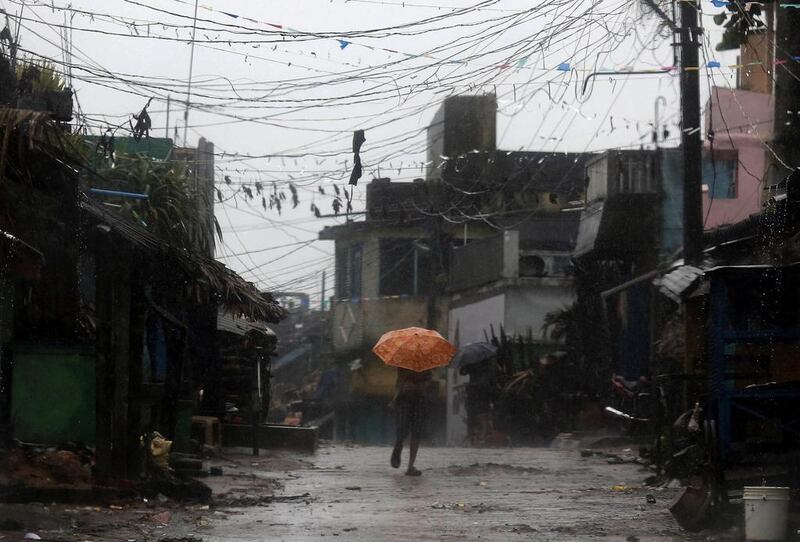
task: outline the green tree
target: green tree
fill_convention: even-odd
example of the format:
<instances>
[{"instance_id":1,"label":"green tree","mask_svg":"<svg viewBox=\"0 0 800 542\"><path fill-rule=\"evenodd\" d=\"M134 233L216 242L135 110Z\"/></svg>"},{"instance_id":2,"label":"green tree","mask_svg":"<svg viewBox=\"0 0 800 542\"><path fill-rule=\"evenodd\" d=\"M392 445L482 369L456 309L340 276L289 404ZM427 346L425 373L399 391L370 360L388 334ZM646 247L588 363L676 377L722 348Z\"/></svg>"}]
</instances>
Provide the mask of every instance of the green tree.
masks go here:
<instances>
[{"instance_id":1,"label":"green tree","mask_svg":"<svg viewBox=\"0 0 800 542\"><path fill-rule=\"evenodd\" d=\"M764 28L763 13L763 4L772 2L729 2L727 6L727 10L714 16L715 23L724 27L724 32L721 42L717 44L716 50L720 51L738 49L746 40L749 33Z\"/></svg>"},{"instance_id":2,"label":"green tree","mask_svg":"<svg viewBox=\"0 0 800 542\"><path fill-rule=\"evenodd\" d=\"M45 61L38 63L25 63L18 66L16 70L17 79L21 87L30 91L59 91L63 90L67 87L65 82L50 63Z\"/></svg>"},{"instance_id":3,"label":"green tree","mask_svg":"<svg viewBox=\"0 0 800 542\"><path fill-rule=\"evenodd\" d=\"M179 248L206 253L210 242L205 231L205 223L199 214L197 204L197 196L186 173L186 165L180 162L154 160L141 155L122 155L117 157L113 166L99 172L101 176L110 181L121 190L147 194L148 198L144 200L124 199L119 210L122 215L129 217L165 241ZM217 234L221 240L221 228L214 217L214 223Z\"/></svg>"}]
</instances>

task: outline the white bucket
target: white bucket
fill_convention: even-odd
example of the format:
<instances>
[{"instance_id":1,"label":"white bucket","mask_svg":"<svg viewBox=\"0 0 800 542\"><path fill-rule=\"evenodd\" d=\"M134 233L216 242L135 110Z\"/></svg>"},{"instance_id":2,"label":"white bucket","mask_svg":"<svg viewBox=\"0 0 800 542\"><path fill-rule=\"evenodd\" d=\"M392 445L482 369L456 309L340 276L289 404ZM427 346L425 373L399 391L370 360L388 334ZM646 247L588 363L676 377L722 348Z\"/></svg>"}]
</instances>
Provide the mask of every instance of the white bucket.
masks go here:
<instances>
[{"instance_id":1,"label":"white bucket","mask_svg":"<svg viewBox=\"0 0 800 542\"><path fill-rule=\"evenodd\" d=\"M788 512L790 496L790 488L786 487L744 487L743 496L745 511L745 533L747 541L782 541L786 539L788 518Z\"/></svg>"}]
</instances>

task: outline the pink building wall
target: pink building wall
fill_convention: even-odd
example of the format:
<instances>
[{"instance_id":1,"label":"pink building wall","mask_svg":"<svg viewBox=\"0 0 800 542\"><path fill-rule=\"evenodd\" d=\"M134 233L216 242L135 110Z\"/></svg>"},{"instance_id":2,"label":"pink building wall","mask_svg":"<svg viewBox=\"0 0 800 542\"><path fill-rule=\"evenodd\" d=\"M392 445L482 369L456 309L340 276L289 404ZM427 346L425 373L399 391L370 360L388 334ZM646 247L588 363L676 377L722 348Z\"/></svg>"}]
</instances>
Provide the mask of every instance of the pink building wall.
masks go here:
<instances>
[{"instance_id":1,"label":"pink building wall","mask_svg":"<svg viewBox=\"0 0 800 542\"><path fill-rule=\"evenodd\" d=\"M773 102L771 94L715 87L705 109L706 129L712 127L715 133L714 142L714 151L737 150L738 156L736 198L709 198L707 187L704 186L703 201L703 215L705 219L705 228L709 229L722 225L736 223L761 210L762 195L766 170L766 148L763 142L769 142L772 136L773 120ZM711 152L708 140L705 144L706 153Z\"/></svg>"}]
</instances>

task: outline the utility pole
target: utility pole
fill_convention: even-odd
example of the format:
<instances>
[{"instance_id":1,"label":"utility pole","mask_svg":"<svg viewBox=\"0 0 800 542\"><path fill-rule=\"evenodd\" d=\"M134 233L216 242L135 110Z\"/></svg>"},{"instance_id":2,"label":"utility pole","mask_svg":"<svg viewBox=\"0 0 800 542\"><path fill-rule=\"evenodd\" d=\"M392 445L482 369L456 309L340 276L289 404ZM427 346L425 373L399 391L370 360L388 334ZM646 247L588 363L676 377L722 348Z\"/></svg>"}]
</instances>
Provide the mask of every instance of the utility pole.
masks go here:
<instances>
[{"instance_id":1,"label":"utility pole","mask_svg":"<svg viewBox=\"0 0 800 542\"><path fill-rule=\"evenodd\" d=\"M188 121L192 88L193 70L195 43L195 36L197 24L197 16L199 0L195 0L192 33L190 49L190 53L189 74L187 84L187 89L186 102L184 116L184 123L183 146L187 148L188 126Z\"/></svg>"},{"instance_id":2,"label":"utility pole","mask_svg":"<svg viewBox=\"0 0 800 542\"><path fill-rule=\"evenodd\" d=\"M680 27L657 5L656 0L643 0L656 14L679 38L677 45L681 47L680 64L681 121L684 185L683 203L684 207L684 261L689 264L698 265L702 263L703 251L702 177L702 144L700 118L699 48L702 30L698 27L698 15L700 8L698 0L680 0Z\"/></svg>"},{"instance_id":3,"label":"utility pole","mask_svg":"<svg viewBox=\"0 0 800 542\"><path fill-rule=\"evenodd\" d=\"M171 97L169 94L167 97L166 112L166 116L165 137L169 139L169 131L170 113L171 101Z\"/></svg>"},{"instance_id":4,"label":"utility pole","mask_svg":"<svg viewBox=\"0 0 800 542\"><path fill-rule=\"evenodd\" d=\"M775 84L774 89L774 149L779 158L773 158L773 167L769 169L774 173L769 180L771 184L782 181L789 173L800 168L800 83L795 75L797 63L790 59L800 57L800 10L781 6L776 1L774 17L775 24L774 35L775 66L774 71Z\"/></svg>"},{"instance_id":5,"label":"utility pole","mask_svg":"<svg viewBox=\"0 0 800 542\"><path fill-rule=\"evenodd\" d=\"M322 273L321 296L321 311L324 312L326 308L326 270L323 270Z\"/></svg>"},{"instance_id":6,"label":"utility pole","mask_svg":"<svg viewBox=\"0 0 800 542\"><path fill-rule=\"evenodd\" d=\"M702 184L702 146L700 116L699 47L702 31L698 26L699 3L695 0L682 0L680 4L680 26L679 31L681 52L680 59L681 122L684 182L684 259L687 264L698 265L702 263L703 249Z\"/></svg>"}]
</instances>

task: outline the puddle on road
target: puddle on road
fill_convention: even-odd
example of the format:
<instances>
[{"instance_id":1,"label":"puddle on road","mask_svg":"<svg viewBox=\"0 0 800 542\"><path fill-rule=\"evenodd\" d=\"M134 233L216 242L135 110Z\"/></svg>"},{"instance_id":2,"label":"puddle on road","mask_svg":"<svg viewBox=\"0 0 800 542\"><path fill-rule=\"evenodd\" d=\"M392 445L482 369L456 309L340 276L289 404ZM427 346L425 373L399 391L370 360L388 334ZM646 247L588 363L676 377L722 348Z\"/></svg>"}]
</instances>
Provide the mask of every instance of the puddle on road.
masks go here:
<instances>
[{"instance_id":1,"label":"puddle on road","mask_svg":"<svg viewBox=\"0 0 800 542\"><path fill-rule=\"evenodd\" d=\"M546 470L536 467L525 467L506 464L490 463L476 463L468 466L459 466L455 465L448 468L451 475L458 476L488 476L500 473L516 475L521 474L527 475L544 473Z\"/></svg>"}]
</instances>

